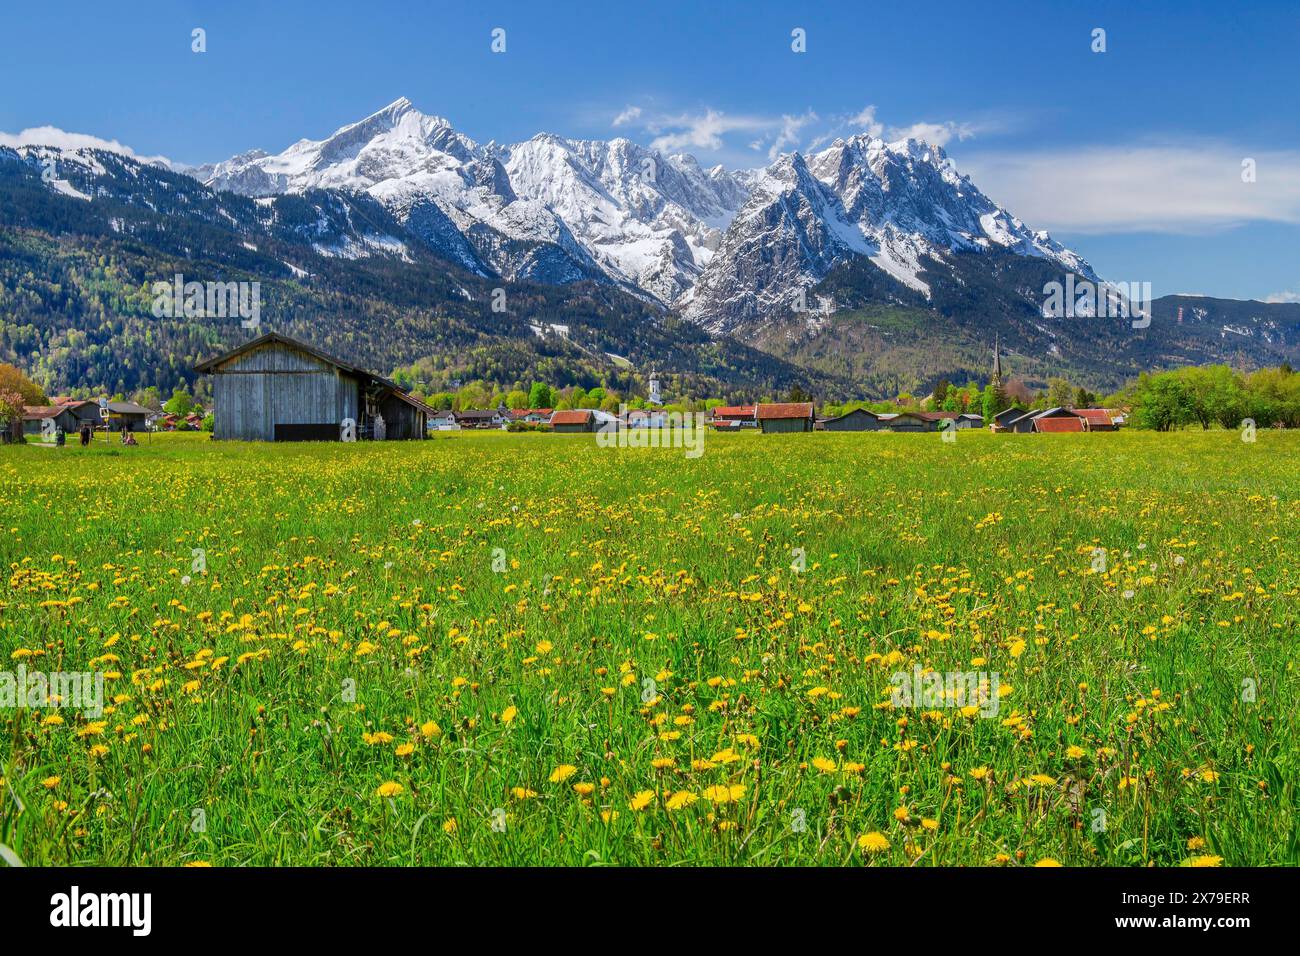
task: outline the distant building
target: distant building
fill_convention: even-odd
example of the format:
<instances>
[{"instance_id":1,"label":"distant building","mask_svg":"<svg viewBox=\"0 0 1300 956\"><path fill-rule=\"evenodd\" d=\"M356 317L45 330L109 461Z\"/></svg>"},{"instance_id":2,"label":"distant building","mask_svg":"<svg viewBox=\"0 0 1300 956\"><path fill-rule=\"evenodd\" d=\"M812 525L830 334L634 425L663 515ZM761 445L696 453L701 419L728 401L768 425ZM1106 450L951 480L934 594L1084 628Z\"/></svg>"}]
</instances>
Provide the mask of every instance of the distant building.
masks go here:
<instances>
[{"instance_id":1,"label":"distant building","mask_svg":"<svg viewBox=\"0 0 1300 956\"><path fill-rule=\"evenodd\" d=\"M394 382L273 331L195 367L196 372L213 376L214 439L256 441L341 440L345 420L352 421L357 439L424 439L431 408L410 396Z\"/></svg>"},{"instance_id":2,"label":"distant building","mask_svg":"<svg viewBox=\"0 0 1300 956\"><path fill-rule=\"evenodd\" d=\"M567 433L590 432L594 431L596 421L595 416L591 410L577 409L579 410L558 410L553 413L550 420L550 424L553 430L558 433Z\"/></svg>"},{"instance_id":3,"label":"distant building","mask_svg":"<svg viewBox=\"0 0 1300 956\"><path fill-rule=\"evenodd\" d=\"M735 430L745 428L754 428L758 426L755 405L742 405L738 406L717 406L710 410L708 424L716 430Z\"/></svg>"},{"instance_id":4,"label":"distant building","mask_svg":"<svg viewBox=\"0 0 1300 956\"><path fill-rule=\"evenodd\" d=\"M1074 409L1075 413L1088 421L1088 431L1116 431L1119 427L1113 419L1109 410L1096 408L1086 408L1082 409Z\"/></svg>"},{"instance_id":5,"label":"distant building","mask_svg":"<svg viewBox=\"0 0 1300 956\"><path fill-rule=\"evenodd\" d=\"M888 413L881 415L881 419L888 431L899 432L928 432L935 431L937 427L937 419L932 420L925 417L925 413L905 411L897 413Z\"/></svg>"},{"instance_id":6,"label":"distant building","mask_svg":"<svg viewBox=\"0 0 1300 956\"><path fill-rule=\"evenodd\" d=\"M1054 407L1046 410L1025 412L1007 424L1006 430L1018 433L1082 432L1088 430L1088 423L1087 419L1064 407Z\"/></svg>"},{"instance_id":7,"label":"distant building","mask_svg":"<svg viewBox=\"0 0 1300 956\"><path fill-rule=\"evenodd\" d=\"M824 431L879 431L886 430L888 420L882 421L882 416L865 408L857 408L838 416L826 419L819 423Z\"/></svg>"},{"instance_id":8,"label":"distant building","mask_svg":"<svg viewBox=\"0 0 1300 956\"><path fill-rule=\"evenodd\" d=\"M763 433L776 432L795 432L812 431L814 424L814 408L811 402L759 404L756 411L756 418Z\"/></svg>"},{"instance_id":9,"label":"distant building","mask_svg":"<svg viewBox=\"0 0 1300 956\"><path fill-rule=\"evenodd\" d=\"M454 417L458 426L463 429L500 429L504 427L512 420L508 411L500 409L470 409L454 412Z\"/></svg>"}]
</instances>

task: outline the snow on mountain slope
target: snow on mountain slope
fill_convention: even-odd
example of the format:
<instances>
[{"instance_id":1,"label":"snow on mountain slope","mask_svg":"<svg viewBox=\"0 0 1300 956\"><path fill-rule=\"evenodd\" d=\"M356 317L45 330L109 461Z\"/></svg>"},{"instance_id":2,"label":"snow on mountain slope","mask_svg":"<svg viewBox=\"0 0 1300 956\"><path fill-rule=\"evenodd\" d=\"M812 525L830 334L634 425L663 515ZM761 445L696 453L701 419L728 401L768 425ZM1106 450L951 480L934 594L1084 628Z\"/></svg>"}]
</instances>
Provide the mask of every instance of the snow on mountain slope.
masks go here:
<instances>
[{"instance_id":1,"label":"snow on mountain slope","mask_svg":"<svg viewBox=\"0 0 1300 956\"><path fill-rule=\"evenodd\" d=\"M790 305L838 264L860 255L915 292L930 295L923 273L940 267L945 253L1000 248L1015 254L1050 259L1065 269L1096 278L1087 263L1042 232L1034 232L979 191L938 148L912 139L891 143L863 135L840 140L812 155L787 154L762 171L731 172L719 167L705 171L691 155L667 156L624 139L578 141L544 133L514 145L477 144L440 117L425 115L404 98L322 140L301 140L275 156L257 150L192 172L210 185L256 197L324 188L367 192L432 248L477 273L558 283L597 277L649 295L712 329L725 329Z\"/></svg>"},{"instance_id":2,"label":"snow on mountain slope","mask_svg":"<svg viewBox=\"0 0 1300 956\"><path fill-rule=\"evenodd\" d=\"M767 313L794 308L801 293L850 256L863 256L902 284L928 296L930 291L920 272L940 266L945 252L1001 247L1018 255L1043 257L1060 263L1063 269L1094 277L1087 263L1042 232L1035 233L983 195L968 178L959 174L941 149L912 139L891 143L866 136L854 136L806 158L796 154L782 158L753 180L750 200L733 221L718 252L691 293L680 302L689 317L715 331L728 330Z\"/></svg>"},{"instance_id":3,"label":"snow on mountain slope","mask_svg":"<svg viewBox=\"0 0 1300 956\"><path fill-rule=\"evenodd\" d=\"M480 146L439 117L423 115L404 98L320 141L302 140L275 156L257 150L195 171L208 185L256 197L318 188L366 191L382 202L399 220L419 233L428 230L430 243L479 272L489 269L508 277L535 277L538 259L550 263L544 271L557 282L599 276L638 287L668 303L691 285L720 241L722 231L747 194L738 181L719 168L705 173L691 157L666 157L622 139L607 142L566 140L545 134L514 146ZM473 257L455 245L444 223L428 206L432 203L473 246ZM539 256L538 243L556 247Z\"/></svg>"}]
</instances>

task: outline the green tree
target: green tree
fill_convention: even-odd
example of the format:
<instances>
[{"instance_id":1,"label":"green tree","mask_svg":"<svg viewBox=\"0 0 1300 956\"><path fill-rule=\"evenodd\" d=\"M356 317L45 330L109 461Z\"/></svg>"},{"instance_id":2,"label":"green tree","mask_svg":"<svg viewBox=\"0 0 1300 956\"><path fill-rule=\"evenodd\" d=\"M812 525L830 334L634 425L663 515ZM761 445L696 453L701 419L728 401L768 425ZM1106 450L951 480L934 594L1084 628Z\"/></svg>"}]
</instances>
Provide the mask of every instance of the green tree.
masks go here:
<instances>
[{"instance_id":1,"label":"green tree","mask_svg":"<svg viewBox=\"0 0 1300 956\"><path fill-rule=\"evenodd\" d=\"M183 417L189 414L193 409L193 400L188 391L181 386L173 390L172 397L163 405L163 410L170 414Z\"/></svg>"},{"instance_id":2,"label":"green tree","mask_svg":"<svg viewBox=\"0 0 1300 956\"><path fill-rule=\"evenodd\" d=\"M528 408L547 408L554 407L554 399L551 388L545 383L534 381L530 389L528 399Z\"/></svg>"}]
</instances>

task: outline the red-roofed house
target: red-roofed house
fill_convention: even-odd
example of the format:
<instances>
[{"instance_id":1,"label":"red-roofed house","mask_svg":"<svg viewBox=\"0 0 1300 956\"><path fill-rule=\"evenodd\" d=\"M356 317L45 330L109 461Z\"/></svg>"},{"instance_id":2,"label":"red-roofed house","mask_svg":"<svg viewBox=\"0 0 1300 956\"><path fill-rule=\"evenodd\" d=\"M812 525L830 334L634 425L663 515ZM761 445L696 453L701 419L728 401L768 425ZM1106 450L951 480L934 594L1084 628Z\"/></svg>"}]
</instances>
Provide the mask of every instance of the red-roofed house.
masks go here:
<instances>
[{"instance_id":1,"label":"red-roofed house","mask_svg":"<svg viewBox=\"0 0 1300 956\"><path fill-rule=\"evenodd\" d=\"M739 406L719 406L712 409L708 423L716 429L732 429L746 427L757 427L757 421L755 416L756 406L752 405L743 405Z\"/></svg>"}]
</instances>

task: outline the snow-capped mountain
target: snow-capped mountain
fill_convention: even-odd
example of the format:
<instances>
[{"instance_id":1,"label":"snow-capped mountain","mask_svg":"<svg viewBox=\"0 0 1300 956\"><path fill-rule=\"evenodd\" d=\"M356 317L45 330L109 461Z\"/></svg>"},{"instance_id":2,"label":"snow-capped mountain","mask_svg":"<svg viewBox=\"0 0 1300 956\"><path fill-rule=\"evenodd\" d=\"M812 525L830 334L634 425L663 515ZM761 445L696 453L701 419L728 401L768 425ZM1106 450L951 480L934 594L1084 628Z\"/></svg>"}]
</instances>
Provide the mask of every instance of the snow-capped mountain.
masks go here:
<instances>
[{"instance_id":1,"label":"snow-capped mountain","mask_svg":"<svg viewBox=\"0 0 1300 956\"><path fill-rule=\"evenodd\" d=\"M256 150L190 173L213 187L256 197L328 189L366 192L439 253L482 275L556 283L592 278L613 282L675 308L714 331L730 330L773 311L785 311L837 265L861 256L907 287L929 297L924 272L942 269L945 255L995 248L1053 261L1063 269L1094 277L1087 263L1042 232L1034 232L979 191L938 148L913 140L890 143L864 135L838 141L814 155L785 154L766 169L733 173L720 167L705 170L691 155L665 155L622 138L605 141L572 140L544 133L515 145L478 144L440 117L423 114L404 98L320 141L301 140L275 156Z\"/></svg>"},{"instance_id":2,"label":"snow-capped mountain","mask_svg":"<svg viewBox=\"0 0 1300 956\"><path fill-rule=\"evenodd\" d=\"M722 231L748 195L738 179L720 168L705 171L689 156L666 156L619 138L608 142L570 140L544 134L517 145L478 144L456 131L446 119L420 113L404 98L320 141L302 140L275 156L256 150L192 173L214 187L258 197L317 188L365 191L380 201L396 218L456 260L480 273L555 282L601 277L645 291L667 304L695 282L722 238ZM459 233L469 248L456 244L453 233Z\"/></svg>"},{"instance_id":3,"label":"snow-capped mountain","mask_svg":"<svg viewBox=\"0 0 1300 956\"><path fill-rule=\"evenodd\" d=\"M729 330L762 315L795 308L802 292L826 276L834 266L860 255L897 281L928 298L931 291L921 272L940 268L948 253L1000 248L1019 255L1041 257L1058 263L1062 269L1093 277L1090 265L1042 232L1034 232L982 194L967 177L960 175L940 148L911 139L890 143L867 136L854 136L806 158L797 152L783 157L751 181L752 192L696 286L679 302L688 316L716 331Z\"/></svg>"}]
</instances>

